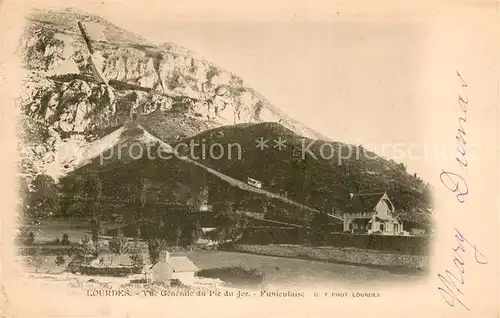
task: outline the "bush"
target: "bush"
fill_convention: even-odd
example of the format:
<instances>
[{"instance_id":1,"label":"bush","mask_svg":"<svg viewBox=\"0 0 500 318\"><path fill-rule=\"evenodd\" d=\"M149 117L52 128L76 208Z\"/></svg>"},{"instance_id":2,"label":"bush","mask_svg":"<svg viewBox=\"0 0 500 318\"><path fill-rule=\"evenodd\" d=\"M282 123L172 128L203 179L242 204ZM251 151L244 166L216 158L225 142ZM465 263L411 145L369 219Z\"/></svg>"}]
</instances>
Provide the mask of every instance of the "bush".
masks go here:
<instances>
[{"instance_id":1,"label":"bush","mask_svg":"<svg viewBox=\"0 0 500 318\"><path fill-rule=\"evenodd\" d=\"M243 234L244 229L248 226L248 219L245 217L235 212L235 203L231 201L227 200L217 201L213 203L214 219L217 225L218 229L214 232L215 237L212 237L217 241L225 241L230 240L235 241L241 238Z\"/></svg>"},{"instance_id":2,"label":"bush","mask_svg":"<svg viewBox=\"0 0 500 318\"><path fill-rule=\"evenodd\" d=\"M90 238L86 235L84 235L81 240L81 244L84 245L89 245L90 243Z\"/></svg>"},{"instance_id":3,"label":"bush","mask_svg":"<svg viewBox=\"0 0 500 318\"><path fill-rule=\"evenodd\" d=\"M99 248L99 242L102 236L106 234L106 230L100 220L93 220L92 236L92 240L95 246L96 250L97 252Z\"/></svg>"},{"instance_id":4,"label":"bush","mask_svg":"<svg viewBox=\"0 0 500 318\"><path fill-rule=\"evenodd\" d=\"M67 251L67 255L72 258L78 254L78 248L77 248L74 246L70 246L70 247Z\"/></svg>"},{"instance_id":5,"label":"bush","mask_svg":"<svg viewBox=\"0 0 500 318\"><path fill-rule=\"evenodd\" d=\"M310 238L313 234L308 233L307 229L296 227L270 227L268 228L250 228L244 229L243 233L243 237L237 242L245 244L259 244L257 245L266 244L304 244L304 238L309 236Z\"/></svg>"},{"instance_id":6,"label":"bush","mask_svg":"<svg viewBox=\"0 0 500 318\"><path fill-rule=\"evenodd\" d=\"M372 235L346 234L330 233L328 236L327 241L325 245L337 247L351 247L363 249L370 249L382 251L395 252L416 255L425 255L432 238L424 236L420 237L410 236L398 236Z\"/></svg>"},{"instance_id":7,"label":"bush","mask_svg":"<svg viewBox=\"0 0 500 318\"><path fill-rule=\"evenodd\" d=\"M135 253L131 255L130 254L130 258L134 266L143 266L144 264L144 262L143 255L139 253Z\"/></svg>"},{"instance_id":8,"label":"bush","mask_svg":"<svg viewBox=\"0 0 500 318\"><path fill-rule=\"evenodd\" d=\"M118 255L125 253L127 249L128 245L128 241L126 237L125 237L120 233L116 235L109 241L108 246L110 250L113 254Z\"/></svg>"},{"instance_id":9,"label":"bush","mask_svg":"<svg viewBox=\"0 0 500 318\"><path fill-rule=\"evenodd\" d=\"M182 287L185 285L178 279L171 279L170 282L170 286L175 287Z\"/></svg>"},{"instance_id":10,"label":"bush","mask_svg":"<svg viewBox=\"0 0 500 318\"><path fill-rule=\"evenodd\" d=\"M57 266L62 266L65 262L64 256L60 254L58 255L57 256L55 262Z\"/></svg>"},{"instance_id":11,"label":"bush","mask_svg":"<svg viewBox=\"0 0 500 318\"><path fill-rule=\"evenodd\" d=\"M64 233L60 242L63 245L70 245L69 235L66 233Z\"/></svg>"},{"instance_id":12,"label":"bush","mask_svg":"<svg viewBox=\"0 0 500 318\"><path fill-rule=\"evenodd\" d=\"M87 258L90 256L88 255L92 253L93 249L91 245L91 242L88 236L83 236L80 244L79 245L77 250L76 251L77 256L83 257L83 258L86 263L89 259Z\"/></svg>"},{"instance_id":13,"label":"bush","mask_svg":"<svg viewBox=\"0 0 500 318\"><path fill-rule=\"evenodd\" d=\"M190 218L186 218L186 220L182 223L184 223L179 240L180 245L184 247L187 247L191 245L196 242L196 241L201 234L201 227L199 223L194 220Z\"/></svg>"},{"instance_id":14,"label":"bush","mask_svg":"<svg viewBox=\"0 0 500 318\"><path fill-rule=\"evenodd\" d=\"M156 238L152 238L148 240L148 250L151 264L153 264L157 263L159 259L159 255L160 251L164 249L167 245L166 241L162 239Z\"/></svg>"},{"instance_id":15,"label":"bush","mask_svg":"<svg viewBox=\"0 0 500 318\"><path fill-rule=\"evenodd\" d=\"M31 245L34 244L35 240L35 236L33 232L30 231L28 235L28 237L25 241L26 246L27 245Z\"/></svg>"},{"instance_id":16,"label":"bush","mask_svg":"<svg viewBox=\"0 0 500 318\"><path fill-rule=\"evenodd\" d=\"M134 266L142 266L144 265L144 261L141 249L139 245L137 240L136 239L135 245L132 250L132 254L129 256Z\"/></svg>"},{"instance_id":17,"label":"bush","mask_svg":"<svg viewBox=\"0 0 500 318\"><path fill-rule=\"evenodd\" d=\"M326 214L322 213L317 213L319 214L315 214L311 222L311 226L310 241L313 244L318 245L322 245L325 243L327 236L329 232L329 228L328 221L329 223L329 218Z\"/></svg>"}]
</instances>

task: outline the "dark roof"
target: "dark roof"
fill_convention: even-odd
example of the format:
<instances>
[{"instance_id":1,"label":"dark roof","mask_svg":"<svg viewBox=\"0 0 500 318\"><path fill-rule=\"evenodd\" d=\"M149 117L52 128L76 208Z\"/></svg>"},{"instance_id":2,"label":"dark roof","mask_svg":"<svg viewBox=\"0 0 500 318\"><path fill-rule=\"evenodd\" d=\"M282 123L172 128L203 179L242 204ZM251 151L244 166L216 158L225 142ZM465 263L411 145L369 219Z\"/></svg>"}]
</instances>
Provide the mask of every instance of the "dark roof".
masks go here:
<instances>
[{"instance_id":1,"label":"dark roof","mask_svg":"<svg viewBox=\"0 0 500 318\"><path fill-rule=\"evenodd\" d=\"M378 215L375 217L383 221L389 221L393 220L398 221L400 220L396 217L397 218L394 218L390 216L384 216Z\"/></svg>"},{"instance_id":2,"label":"dark roof","mask_svg":"<svg viewBox=\"0 0 500 318\"><path fill-rule=\"evenodd\" d=\"M373 211L375 207L385 193L381 192L383 193L377 192L379 193L362 193L354 194L346 208L346 212L369 212Z\"/></svg>"},{"instance_id":3,"label":"dark roof","mask_svg":"<svg viewBox=\"0 0 500 318\"><path fill-rule=\"evenodd\" d=\"M371 220L371 218L356 218L351 221L351 222L357 224L364 225L368 224Z\"/></svg>"}]
</instances>

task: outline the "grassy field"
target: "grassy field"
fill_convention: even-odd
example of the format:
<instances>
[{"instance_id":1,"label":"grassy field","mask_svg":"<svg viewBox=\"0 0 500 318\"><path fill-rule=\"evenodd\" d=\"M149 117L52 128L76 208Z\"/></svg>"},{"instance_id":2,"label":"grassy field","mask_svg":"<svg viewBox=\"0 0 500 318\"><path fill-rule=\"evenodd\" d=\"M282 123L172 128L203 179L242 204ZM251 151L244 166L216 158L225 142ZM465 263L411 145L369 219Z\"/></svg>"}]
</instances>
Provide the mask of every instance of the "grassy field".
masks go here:
<instances>
[{"instance_id":1,"label":"grassy field","mask_svg":"<svg viewBox=\"0 0 500 318\"><path fill-rule=\"evenodd\" d=\"M275 257L232 252L196 250L184 253L201 269L206 269L240 267L247 270L255 270L263 275L264 282L271 285L302 286L306 285L331 287L337 284L342 285L360 285L365 286L369 285L378 286L386 283L391 284L399 282L406 283L424 277L424 275L415 273L411 274L406 273L402 274L392 273L385 270L359 266L327 263L325 262Z\"/></svg>"},{"instance_id":2,"label":"grassy field","mask_svg":"<svg viewBox=\"0 0 500 318\"><path fill-rule=\"evenodd\" d=\"M91 234L90 230L91 226L89 222L85 220L78 220L55 219L51 220L41 220L39 225L35 225L28 223L20 224L22 227L27 228L35 234L35 241L40 242L47 242L55 240L57 238L61 239L64 233L67 233L71 242L79 242L84 235L90 236Z\"/></svg>"},{"instance_id":3,"label":"grassy field","mask_svg":"<svg viewBox=\"0 0 500 318\"><path fill-rule=\"evenodd\" d=\"M333 286L337 284L344 285L360 285L364 286L371 285L392 284L396 282L406 283L424 277L424 273L395 273L382 269L360 266L328 263L320 261L286 258L213 250L203 250L197 249L192 251L175 252L171 255L186 255L205 273L209 273L210 277L220 275L219 279L224 279L223 275L234 275L235 269L251 272L261 276L264 284L295 286L314 285ZM63 233L68 233L71 242L77 242L85 235L90 236L90 225L82 221L69 222L65 221L42 221L40 225L33 226L37 242L46 242L51 241L58 237L61 238ZM57 272L64 270L64 268L53 265L54 261L53 257L44 262L44 269ZM145 253L147 253L147 246L143 243ZM146 255L144 261L149 261ZM66 262L70 262L67 257Z\"/></svg>"},{"instance_id":4,"label":"grassy field","mask_svg":"<svg viewBox=\"0 0 500 318\"><path fill-rule=\"evenodd\" d=\"M358 266L337 264L315 261L265 256L232 252L199 250L184 252L177 252L172 255L186 255L195 263L202 272L211 272L210 278L218 278L227 282L233 282L235 287L285 286L290 287L315 287L328 288L353 286L368 287L379 287L385 285L392 286L399 283L406 285L424 277L423 275L413 274L402 274L392 273L384 270ZM55 258L49 256L38 273L60 273L64 271L64 267L54 265ZM253 272L262 277L262 284L257 284L253 278L246 284L245 279L235 279L234 274L235 269L239 272ZM98 278L99 280L108 278Z\"/></svg>"}]
</instances>

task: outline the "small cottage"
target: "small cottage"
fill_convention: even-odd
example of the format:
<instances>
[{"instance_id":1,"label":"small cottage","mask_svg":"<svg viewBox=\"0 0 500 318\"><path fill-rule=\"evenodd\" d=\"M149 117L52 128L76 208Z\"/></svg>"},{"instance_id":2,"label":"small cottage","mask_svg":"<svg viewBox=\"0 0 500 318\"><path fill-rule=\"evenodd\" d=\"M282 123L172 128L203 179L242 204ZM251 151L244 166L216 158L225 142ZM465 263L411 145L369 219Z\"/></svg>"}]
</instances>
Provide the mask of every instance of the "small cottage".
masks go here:
<instances>
[{"instance_id":1,"label":"small cottage","mask_svg":"<svg viewBox=\"0 0 500 318\"><path fill-rule=\"evenodd\" d=\"M386 192L383 193L373 193L365 194L361 193L352 195L350 203L347 209L344 213L344 231L348 231L356 233L379 233L383 235L404 235L402 220L397 215L394 207Z\"/></svg>"},{"instance_id":2,"label":"small cottage","mask_svg":"<svg viewBox=\"0 0 500 318\"><path fill-rule=\"evenodd\" d=\"M189 284L193 282L195 277L195 273L199 270L197 266L186 256L170 256L170 253L167 251L161 251L159 257L159 261L155 264L151 266L151 280L154 282L160 282L167 283L173 279L177 279L186 284Z\"/></svg>"}]
</instances>

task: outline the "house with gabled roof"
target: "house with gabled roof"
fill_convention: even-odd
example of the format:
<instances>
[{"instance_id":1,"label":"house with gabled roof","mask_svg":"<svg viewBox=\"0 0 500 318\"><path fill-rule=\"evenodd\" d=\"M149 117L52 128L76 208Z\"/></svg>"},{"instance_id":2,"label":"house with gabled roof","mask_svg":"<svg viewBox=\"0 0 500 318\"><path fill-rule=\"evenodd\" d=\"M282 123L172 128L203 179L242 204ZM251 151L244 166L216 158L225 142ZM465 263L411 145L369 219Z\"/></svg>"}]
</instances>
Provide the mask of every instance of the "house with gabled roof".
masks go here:
<instances>
[{"instance_id":1,"label":"house with gabled roof","mask_svg":"<svg viewBox=\"0 0 500 318\"><path fill-rule=\"evenodd\" d=\"M151 276L152 282L159 282L168 283L171 279L176 279L180 280L183 284L192 284L195 278L195 274L199 271L198 267L186 256L170 256L169 252L164 250L160 252L158 262L157 262L149 268Z\"/></svg>"},{"instance_id":2,"label":"house with gabled roof","mask_svg":"<svg viewBox=\"0 0 500 318\"><path fill-rule=\"evenodd\" d=\"M403 223L396 213L395 207L386 192L380 192L376 193L363 193L351 194L351 198L349 203L344 212L344 232L347 231L354 233L379 233L383 235L401 235L405 233L403 230Z\"/></svg>"}]
</instances>

